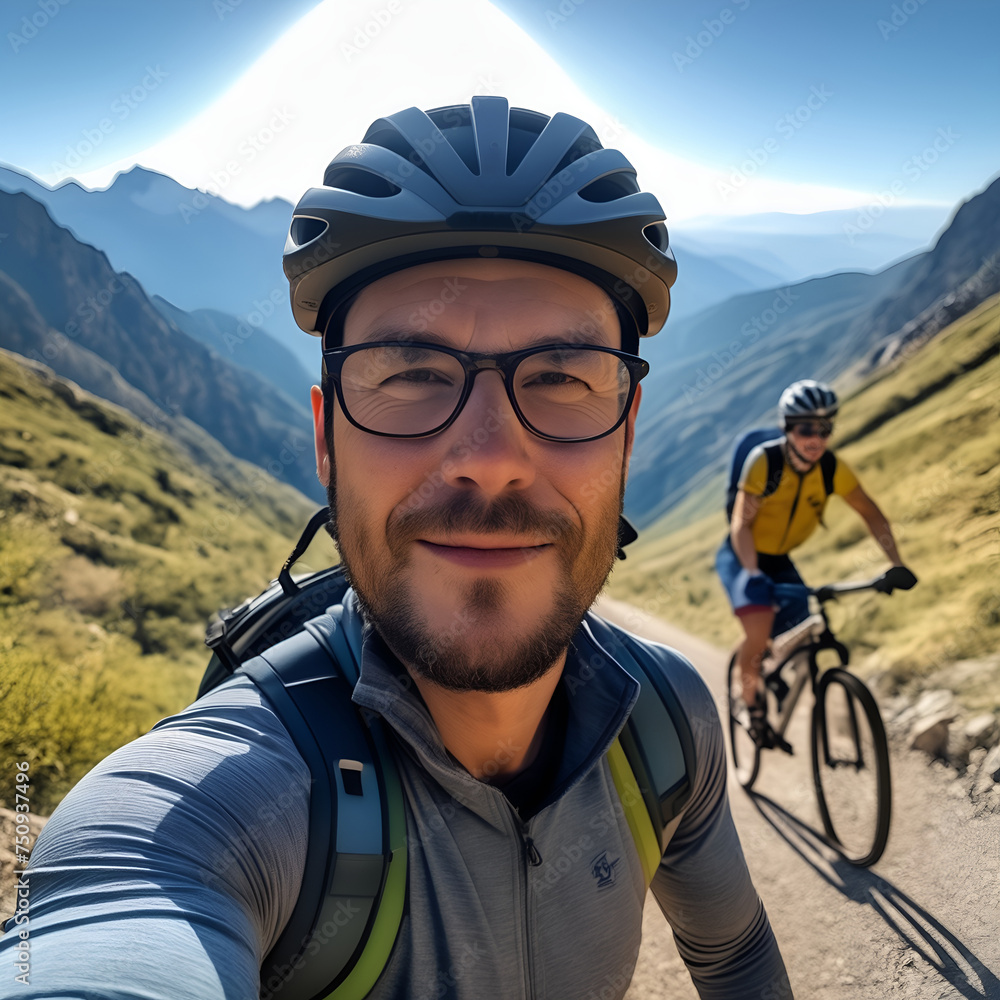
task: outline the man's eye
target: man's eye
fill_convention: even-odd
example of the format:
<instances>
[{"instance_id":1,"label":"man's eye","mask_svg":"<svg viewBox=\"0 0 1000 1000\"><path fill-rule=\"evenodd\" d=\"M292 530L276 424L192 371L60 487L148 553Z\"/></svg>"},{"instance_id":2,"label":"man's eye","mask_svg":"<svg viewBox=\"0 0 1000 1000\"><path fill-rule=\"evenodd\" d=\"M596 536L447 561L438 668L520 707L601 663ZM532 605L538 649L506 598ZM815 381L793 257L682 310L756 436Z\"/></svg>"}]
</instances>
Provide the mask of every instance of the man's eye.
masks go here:
<instances>
[{"instance_id":1,"label":"man's eye","mask_svg":"<svg viewBox=\"0 0 1000 1000\"><path fill-rule=\"evenodd\" d=\"M578 381L576 378L563 371L544 371L536 374L529 380L528 384L557 385L563 385Z\"/></svg>"},{"instance_id":2,"label":"man's eye","mask_svg":"<svg viewBox=\"0 0 1000 1000\"><path fill-rule=\"evenodd\" d=\"M385 380L389 382L393 381L430 384L436 383L450 385L453 380L448 374L431 368L416 368L401 371Z\"/></svg>"}]
</instances>

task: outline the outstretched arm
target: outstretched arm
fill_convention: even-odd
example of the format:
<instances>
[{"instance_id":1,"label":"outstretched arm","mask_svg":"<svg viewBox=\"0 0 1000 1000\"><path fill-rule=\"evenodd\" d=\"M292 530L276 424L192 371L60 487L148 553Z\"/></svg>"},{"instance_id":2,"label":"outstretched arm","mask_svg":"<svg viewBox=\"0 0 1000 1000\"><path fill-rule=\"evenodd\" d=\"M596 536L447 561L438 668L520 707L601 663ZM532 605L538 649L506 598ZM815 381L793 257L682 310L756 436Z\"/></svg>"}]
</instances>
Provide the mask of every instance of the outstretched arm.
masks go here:
<instances>
[{"instance_id":1,"label":"outstretched arm","mask_svg":"<svg viewBox=\"0 0 1000 1000\"><path fill-rule=\"evenodd\" d=\"M309 772L274 716L248 681L231 681L101 762L71 791L52 816L33 849L28 872L30 974L16 993L25 999L57 996L104 1000L252 1000L259 995L260 963L286 922L299 890L304 862L309 790ZM0 970L9 975L21 944L17 927L0 938Z\"/></svg>"},{"instance_id":2,"label":"outstretched arm","mask_svg":"<svg viewBox=\"0 0 1000 1000\"><path fill-rule=\"evenodd\" d=\"M885 516L869 495L858 485L848 494L844 498L851 507L856 510L865 522L873 538L882 549L892 564L899 567L903 564L896 547L890 524Z\"/></svg>"}]
</instances>

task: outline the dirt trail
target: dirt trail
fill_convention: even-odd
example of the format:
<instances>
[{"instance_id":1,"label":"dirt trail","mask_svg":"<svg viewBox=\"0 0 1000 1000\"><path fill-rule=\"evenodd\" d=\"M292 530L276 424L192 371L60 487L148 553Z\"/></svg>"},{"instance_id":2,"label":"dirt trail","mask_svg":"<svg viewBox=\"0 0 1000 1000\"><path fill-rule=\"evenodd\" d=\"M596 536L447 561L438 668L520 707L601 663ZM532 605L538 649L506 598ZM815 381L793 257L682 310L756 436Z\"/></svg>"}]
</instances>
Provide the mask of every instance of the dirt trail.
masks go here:
<instances>
[{"instance_id":1,"label":"dirt trail","mask_svg":"<svg viewBox=\"0 0 1000 1000\"><path fill-rule=\"evenodd\" d=\"M1000 816L975 817L963 784L941 765L930 765L921 753L892 749L893 807L892 827L886 854L871 871L846 865L821 839L809 759L805 696L788 735L797 753L791 758L773 751L765 756L753 797L742 791L730 775L730 796L735 819L754 881L768 911L798 1000L862 1000L891 997L895 1000L1000 999ZM644 942L628 1000L698 1000L657 905L651 899L644 917ZM693 661L708 682L722 714L726 653L621 603L604 598L598 608L603 615L646 637L672 645Z\"/></svg>"}]
</instances>

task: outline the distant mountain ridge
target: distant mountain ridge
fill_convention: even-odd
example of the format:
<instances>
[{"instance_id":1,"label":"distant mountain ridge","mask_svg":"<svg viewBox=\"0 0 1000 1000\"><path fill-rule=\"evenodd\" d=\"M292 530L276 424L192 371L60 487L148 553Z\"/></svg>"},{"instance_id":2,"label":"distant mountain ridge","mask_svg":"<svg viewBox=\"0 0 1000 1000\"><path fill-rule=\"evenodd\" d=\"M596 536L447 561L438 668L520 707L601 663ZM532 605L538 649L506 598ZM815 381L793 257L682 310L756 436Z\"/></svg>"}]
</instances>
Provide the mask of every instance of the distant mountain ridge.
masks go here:
<instances>
[{"instance_id":1,"label":"distant mountain ridge","mask_svg":"<svg viewBox=\"0 0 1000 1000\"><path fill-rule=\"evenodd\" d=\"M104 251L115 268L133 274L150 293L189 313L204 309L227 313L245 324L275 294L284 304L258 326L312 372L318 363L317 345L296 327L287 304L287 287L280 260L293 205L279 197L246 210L218 196L186 188L167 176L138 166L119 174L106 190L88 191L73 181L51 188L16 170L0 166L0 190L23 191L47 206L52 217L82 240ZM924 248L938 223L933 210L895 208L887 213L901 220L897 226L880 217L878 228L850 247L833 212L809 216L757 216L721 221L721 229L705 223L666 220L681 274L674 290L672 313L675 320L691 316L730 297L837 269L875 269L898 257Z\"/></svg>"},{"instance_id":2,"label":"distant mountain ridge","mask_svg":"<svg viewBox=\"0 0 1000 1000\"><path fill-rule=\"evenodd\" d=\"M276 293L283 305L258 326L295 355L305 367L317 365L318 349L295 325L288 306L287 282L281 269L281 253L291 216L293 205L279 198L245 209L216 196L184 187L165 175L139 167L119 174L107 189L90 192L71 180L53 189L13 169L0 167L0 189L13 193L21 191L45 205L56 222L105 253L116 270L132 273L150 294L158 295L187 312L210 307L245 322Z\"/></svg>"},{"instance_id":3,"label":"distant mountain ridge","mask_svg":"<svg viewBox=\"0 0 1000 1000\"><path fill-rule=\"evenodd\" d=\"M260 377L233 364L184 333L176 324L162 316L130 274L115 272L104 253L78 241L69 231L55 224L44 207L25 194L0 193L0 230L10 234L0 244L0 270L6 277L0 289L0 345L49 365L55 372L126 407L149 423L183 416L207 431L233 454L264 467L308 495L321 499L313 466L309 414L303 402L295 402Z\"/></svg>"}]
</instances>

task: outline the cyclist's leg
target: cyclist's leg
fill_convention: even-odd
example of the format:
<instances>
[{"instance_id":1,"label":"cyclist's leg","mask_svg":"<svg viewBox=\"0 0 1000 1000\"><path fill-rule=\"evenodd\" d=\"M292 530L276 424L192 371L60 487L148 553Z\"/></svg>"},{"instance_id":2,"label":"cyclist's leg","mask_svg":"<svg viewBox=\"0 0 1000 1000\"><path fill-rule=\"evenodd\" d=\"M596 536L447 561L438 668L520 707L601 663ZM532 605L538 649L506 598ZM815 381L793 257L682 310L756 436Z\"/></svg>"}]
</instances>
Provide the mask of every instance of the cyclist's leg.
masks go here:
<instances>
[{"instance_id":1,"label":"cyclist's leg","mask_svg":"<svg viewBox=\"0 0 1000 1000\"><path fill-rule=\"evenodd\" d=\"M737 616L744 631L745 637L739 648L737 656L743 683L743 698L748 706L755 706L763 689L760 682L761 668L761 661L771 634L775 613L773 609L751 606L737 611Z\"/></svg>"},{"instance_id":2,"label":"cyclist's leg","mask_svg":"<svg viewBox=\"0 0 1000 1000\"><path fill-rule=\"evenodd\" d=\"M740 622L744 632L744 639L737 652L737 659L743 684L743 697L749 707L756 703L759 684L761 659L769 639L774 617L774 607L755 603L745 592L746 575L727 534L716 554L716 569L734 612Z\"/></svg>"}]
</instances>

